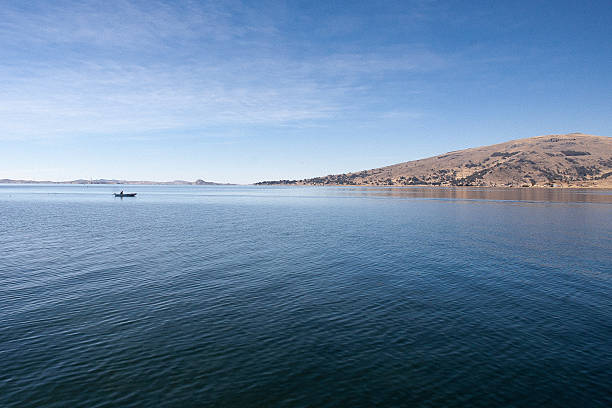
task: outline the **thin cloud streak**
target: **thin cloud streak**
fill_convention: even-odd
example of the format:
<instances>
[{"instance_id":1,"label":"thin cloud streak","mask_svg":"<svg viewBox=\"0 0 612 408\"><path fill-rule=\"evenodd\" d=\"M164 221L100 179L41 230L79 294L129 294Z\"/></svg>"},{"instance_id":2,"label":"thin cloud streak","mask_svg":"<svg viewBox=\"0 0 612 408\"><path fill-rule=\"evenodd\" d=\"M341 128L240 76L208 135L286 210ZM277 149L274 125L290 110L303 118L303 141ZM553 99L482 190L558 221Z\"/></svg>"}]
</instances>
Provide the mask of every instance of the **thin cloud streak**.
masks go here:
<instances>
[{"instance_id":1,"label":"thin cloud streak","mask_svg":"<svg viewBox=\"0 0 612 408\"><path fill-rule=\"evenodd\" d=\"M0 64L0 139L16 139L68 137L91 134L167 131L225 125L229 127L249 125L304 126L354 113L370 105L368 78L390 73L405 74L440 69L448 64L444 57L422 48L397 47L373 52L332 53L322 56L292 57L279 39L279 31L266 16L238 3L222 8L212 3L197 8L191 2L181 9L159 2L144 8L142 4L121 1L98 11L90 1L75 7L62 4L49 6L42 12L32 15L16 9L4 9L0 43L11 47L38 44L44 54L57 49L58 55L43 57L21 56L22 64ZM150 54L168 53L168 62L147 62ZM219 53L219 47L227 48L229 41L240 49L230 54ZM83 45L77 53L73 49L74 42ZM109 55L107 49L116 51Z\"/></svg>"}]
</instances>

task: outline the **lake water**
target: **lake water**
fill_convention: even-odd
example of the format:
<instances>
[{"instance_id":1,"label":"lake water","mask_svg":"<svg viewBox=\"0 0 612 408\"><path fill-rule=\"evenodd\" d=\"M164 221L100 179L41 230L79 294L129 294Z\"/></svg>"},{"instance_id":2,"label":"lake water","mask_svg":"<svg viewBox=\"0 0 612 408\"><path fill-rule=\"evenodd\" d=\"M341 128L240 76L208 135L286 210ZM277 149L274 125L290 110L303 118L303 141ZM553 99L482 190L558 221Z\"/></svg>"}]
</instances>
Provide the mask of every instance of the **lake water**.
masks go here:
<instances>
[{"instance_id":1,"label":"lake water","mask_svg":"<svg viewBox=\"0 0 612 408\"><path fill-rule=\"evenodd\" d=\"M612 406L612 191L488 189L142 186L4 185L0 187L0 407L318 407L424 406L607 407ZM139 193L136 198L116 199L109 193L122 189Z\"/></svg>"}]
</instances>

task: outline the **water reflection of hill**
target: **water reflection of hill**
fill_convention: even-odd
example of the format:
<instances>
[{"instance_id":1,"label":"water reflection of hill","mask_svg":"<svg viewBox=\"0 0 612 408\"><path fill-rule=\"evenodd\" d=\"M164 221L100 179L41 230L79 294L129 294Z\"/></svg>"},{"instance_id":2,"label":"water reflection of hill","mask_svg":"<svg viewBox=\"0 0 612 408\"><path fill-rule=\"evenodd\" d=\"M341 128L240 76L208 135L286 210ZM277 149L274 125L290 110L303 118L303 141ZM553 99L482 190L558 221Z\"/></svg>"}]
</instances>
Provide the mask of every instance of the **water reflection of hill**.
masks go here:
<instances>
[{"instance_id":1,"label":"water reflection of hill","mask_svg":"<svg viewBox=\"0 0 612 408\"><path fill-rule=\"evenodd\" d=\"M401 198L451 199L474 200L532 201L539 202L581 202L604 203L612 203L612 191L608 190L594 189L541 189L527 188L523 189L509 188L468 188L412 187L384 188L362 187L346 187L352 194L368 196L374 195Z\"/></svg>"}]
</instances>

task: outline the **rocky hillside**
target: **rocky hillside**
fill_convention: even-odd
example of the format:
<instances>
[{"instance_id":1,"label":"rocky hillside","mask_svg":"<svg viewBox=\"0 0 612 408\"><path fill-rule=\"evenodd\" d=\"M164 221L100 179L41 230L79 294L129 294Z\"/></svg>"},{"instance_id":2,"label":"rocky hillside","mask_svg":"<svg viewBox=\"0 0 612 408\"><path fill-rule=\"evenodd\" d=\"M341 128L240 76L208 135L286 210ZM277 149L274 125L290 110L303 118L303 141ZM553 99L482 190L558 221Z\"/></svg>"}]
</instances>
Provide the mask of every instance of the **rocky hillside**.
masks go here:
<instances>
[{"instance_id":1,"label":"rocky hillside","mask_svg":"<svg viewBox=\"0 0 612 408\"><path fill-rule=\"evenodd\" d=\"M549 135L511 141L494 145L456 151L433 157L360 172L332 175L302 180L286 180L256 183L261 184L332 185L376 185L399 186L425 185L444 186L486 186L509 187L591 187L612 188L612 138L578 133L561 135Z\"/></svg>"}]
</instances>

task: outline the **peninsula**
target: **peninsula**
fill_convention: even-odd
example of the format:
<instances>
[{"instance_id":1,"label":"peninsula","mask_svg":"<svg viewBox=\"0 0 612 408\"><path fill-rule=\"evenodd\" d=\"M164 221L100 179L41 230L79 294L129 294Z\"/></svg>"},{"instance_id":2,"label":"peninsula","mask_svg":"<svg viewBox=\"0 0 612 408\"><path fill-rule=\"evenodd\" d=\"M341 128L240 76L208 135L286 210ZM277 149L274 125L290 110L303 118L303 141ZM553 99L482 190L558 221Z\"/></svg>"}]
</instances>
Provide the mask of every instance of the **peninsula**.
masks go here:
<instances>
[{"instance_id":1,"label":"peninsula","mask_svg":"<svg viewBox=\"0 0 612 408\"><path fill-rule=\"evenodd\" d=\"M375 169L297 180L264 181L255 184L262 185L340 185L407 186L476 186L499 187L577 187L612 188L612 138L578 133L559 135L548 135L509 141L504 143L450 152L429 158L406 162Z\"/></svg>"}]
</instances>

